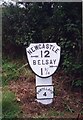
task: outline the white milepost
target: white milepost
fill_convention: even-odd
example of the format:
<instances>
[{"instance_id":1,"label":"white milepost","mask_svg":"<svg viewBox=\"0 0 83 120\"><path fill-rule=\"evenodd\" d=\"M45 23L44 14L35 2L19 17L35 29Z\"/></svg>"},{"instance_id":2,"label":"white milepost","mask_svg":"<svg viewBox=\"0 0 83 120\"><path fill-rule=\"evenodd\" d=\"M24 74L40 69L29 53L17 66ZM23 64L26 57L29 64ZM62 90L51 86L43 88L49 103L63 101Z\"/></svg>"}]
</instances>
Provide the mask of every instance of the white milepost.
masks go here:
<instances>
[{"instance_id":1,"label":"white milepost","mask_svg":"<svg viewBox=\"0 0 83 120\"><path fill-rule=\"evenodd\" d=\"M52 78L51 76L53 75L57 68L59 63L60 57L60 47L55 43L33 43L27 48L26 49L28 59L29 63L29 64L33 71L36 75L36 89L37 97L37 101L42 103L43 104L48 104L52 103L53 99L52 101L53 97L53 91Z\"/></svg>"},{"instance_id":2,"label":"white milepost","mask_svg":"<svg viewBox=\"0 0 83 120\"><path fill-rule=\"evenodd\" d=\"M36 77L36 92L37 96L35 97L37 97L37 101L43 104L48 104L52 103L53 99L53 89L52 80L52 76L47 78L41 78L37 76Z\"/></svg>"}]
</instances>

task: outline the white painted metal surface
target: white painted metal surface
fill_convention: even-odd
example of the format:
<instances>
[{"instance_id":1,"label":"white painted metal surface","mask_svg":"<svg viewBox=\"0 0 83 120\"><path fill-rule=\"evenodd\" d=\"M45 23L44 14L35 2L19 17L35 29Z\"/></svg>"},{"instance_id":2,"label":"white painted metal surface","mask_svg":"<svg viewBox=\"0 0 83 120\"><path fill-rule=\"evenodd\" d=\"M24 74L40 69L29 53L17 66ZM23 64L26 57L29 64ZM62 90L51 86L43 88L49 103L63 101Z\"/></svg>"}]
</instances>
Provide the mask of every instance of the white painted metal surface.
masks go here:
<instances>
[{"instance_id":1,"label":"white painted metal surface","mask_svg":"<svg viewBox=\"0 0 83 120\"><path fill-rule=\"evenodd\" d=\"M34 44L29 44L31 45L27 48L26 49L28 60L30 65L32 69L35 74L41 77L48 77L52 75L56 70L58 66L60 58L60 47L55 43L33 43Z\"/></svg>"},{"instance_id":2,"label":"white painted metal surface","mask_svg":"<svg viewBox=\"0 0 83 120\"><path fill-rule=\"evenodd\" d=\"M54 89L53 91L52 79L52 75L56 70L58 66L60 59L60 47L55 43L33 43L27 48L26 49L27 55L30 66L33 71L36 75L36 92L37 102L39 102L46 105L49 104L51 104L53 101L54 94L53 93Z\"/></svg>"},{"instance_id":3,"label":"white painted metal surface","mask_svg":"<svg viewBox=\"0 0 83 120\"><path fill-rule=\"evenodd\" d=\"M37 76L36 77L36 91L37 97L36 95L37 99L37 102L39 102L43 104L47 104L45 105L50 104L53 102L53 94L54 96L53 91L52 78L52 77L45 78L41 78Z\"/></svg>"}]
</instances>

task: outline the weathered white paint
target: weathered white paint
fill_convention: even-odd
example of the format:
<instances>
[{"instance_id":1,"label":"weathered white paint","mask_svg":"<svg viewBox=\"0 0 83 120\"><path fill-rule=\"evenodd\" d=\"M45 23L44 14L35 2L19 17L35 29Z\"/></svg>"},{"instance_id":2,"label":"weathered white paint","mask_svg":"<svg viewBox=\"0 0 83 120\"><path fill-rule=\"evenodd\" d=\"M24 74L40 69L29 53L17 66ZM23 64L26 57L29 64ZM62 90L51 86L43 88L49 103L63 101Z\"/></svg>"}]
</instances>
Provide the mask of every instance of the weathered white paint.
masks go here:
<instances>
[{"instance_id":1,"label":"weathered white paint","mask_svg":"<svg viewBox=\"0 0 83 120\"><path fill-rule=\"evenodd\" d=\"M26 49L28 60L30 65L32 69L35 74L41 77L48 77L52 75L56 70L58 66L60 58L60 47L55 43L33 43L34 44L29 44L31 45L27 48Z\"/></svg>"},{"instance_id":2,"label":"weathered white paint","mask_svg":"<svg viewBox=\"0 0 83 120\"><path fill-rule=\"evenodd\" d=\"M53 101L54 94L53 93L54 89L53 91L52 79L52 75L56 70L58 66L60 59L60 47L55 43L33 43L27 48L26 49L27 55L30 66L33 71L36 75L36 92L37 102L39 102L43 104L51 104Z\"/></svg>"},{"instance_id":3,"label":"weathered white paint","mask_svg":"<svg viewBox=\"0 0 83 120\"><path fill-rule=\"evenodd\" d=\"M37 96L37 102L39 102L43 104L51 104L53 101L53 94L54 96L53 91L52 78L52 76L47 78L41 78L37 76L36 77L36 96L37 94L36 98Z\"/></svg>"}]
</instances>

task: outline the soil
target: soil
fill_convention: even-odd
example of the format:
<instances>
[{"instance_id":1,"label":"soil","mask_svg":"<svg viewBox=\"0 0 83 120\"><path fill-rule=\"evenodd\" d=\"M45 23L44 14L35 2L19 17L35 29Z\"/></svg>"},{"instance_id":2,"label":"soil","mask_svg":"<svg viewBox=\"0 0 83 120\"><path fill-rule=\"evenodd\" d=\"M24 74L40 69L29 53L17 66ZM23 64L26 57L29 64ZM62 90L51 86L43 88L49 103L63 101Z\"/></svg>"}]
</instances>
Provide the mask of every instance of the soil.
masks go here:
<instances>
[{"instance_id":1,"label":"soil","mask_svg":"<svg viewBox=\"0 0 83 120\"><path fill-rule=\"evenodd\" d=\"M16 81L11 81L9 84L9 89L15 93L17 102L20 104L21 112L20 117L25 118L57 118L75 118L79 119L80 118L82 119L83 116L81 115L82 111L82 92L81 88L73 88L70 84L70 79L67 75L66 76L62 70L61 72L57 72L57 73L53 75L53 83L55 91L55 95L52 103L48 105L44 105L36 101L35 80L35 76L30 78L22 77L21 77Z\"/></svg>"}]
</instances>

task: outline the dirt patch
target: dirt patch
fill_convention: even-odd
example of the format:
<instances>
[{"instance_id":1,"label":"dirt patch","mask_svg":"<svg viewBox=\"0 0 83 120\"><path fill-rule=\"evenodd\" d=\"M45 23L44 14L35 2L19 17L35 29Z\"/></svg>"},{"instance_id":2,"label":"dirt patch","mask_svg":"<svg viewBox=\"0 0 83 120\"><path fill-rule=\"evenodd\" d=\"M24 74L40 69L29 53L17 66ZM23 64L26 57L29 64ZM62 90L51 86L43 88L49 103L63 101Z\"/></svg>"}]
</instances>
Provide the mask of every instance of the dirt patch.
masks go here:
<instances>
[{"instance_id":1,"label":"dirt patch","mask_svg":"<svg viewBox=\"0 0 83 120\"><path fill-rule=\"evenodd\" d=\"M42 105L42 104L37 102L36 100L35 89L35 79L34 77L30 78L31 79L25 78L23 77L16 81L11 81L9 84L9 89L14 92L16 96L17 102L19 102L21 108L22 114L21 116L24 118L33 117L44 117L48 118L52 117L61 118L75 118L79 117L80 114L82 109L82 103L81 105L82 101L81 94L80 90L79 90L75 92L74 90L74 92L70 90L70 86L66 86L65 80L66 82L69 78L66 76L65 76L63 72L60 72L56 74L53 77L53 81L55 92L55 96L53 100L53 103L49 105Z\"/></svg>"}]
</instances>

